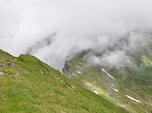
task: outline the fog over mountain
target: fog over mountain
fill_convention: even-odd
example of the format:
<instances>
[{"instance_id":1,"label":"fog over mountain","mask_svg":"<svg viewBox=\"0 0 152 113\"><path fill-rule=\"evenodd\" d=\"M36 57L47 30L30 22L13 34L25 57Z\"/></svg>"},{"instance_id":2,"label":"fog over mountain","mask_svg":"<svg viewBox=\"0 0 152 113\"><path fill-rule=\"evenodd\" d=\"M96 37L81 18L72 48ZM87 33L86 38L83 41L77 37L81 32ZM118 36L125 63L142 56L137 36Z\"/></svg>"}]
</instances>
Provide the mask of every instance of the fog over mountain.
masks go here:
<instances>
[{"instance_id":1,"label":"fog over mountain","mask_svg":"<svg viewBox=\"0 0 152 113\"><path fill-rule=\"evenodd\" d=\"M90 60L96 63L103 63L108 64L114 66L122 66L123 64L135 62L128 53L140 50L139 43L147 44L152 42L152 36L151 38L152 28L152 0L0 0L0 48L11 53L12 54L17 56L23 53L28 53L36 56L50 65L60 70L63 68L66 59L70 56L83 50L92 49L98 52L102 52L104 54L100 57L90 55Z\"/></svg>"}]
</instances>

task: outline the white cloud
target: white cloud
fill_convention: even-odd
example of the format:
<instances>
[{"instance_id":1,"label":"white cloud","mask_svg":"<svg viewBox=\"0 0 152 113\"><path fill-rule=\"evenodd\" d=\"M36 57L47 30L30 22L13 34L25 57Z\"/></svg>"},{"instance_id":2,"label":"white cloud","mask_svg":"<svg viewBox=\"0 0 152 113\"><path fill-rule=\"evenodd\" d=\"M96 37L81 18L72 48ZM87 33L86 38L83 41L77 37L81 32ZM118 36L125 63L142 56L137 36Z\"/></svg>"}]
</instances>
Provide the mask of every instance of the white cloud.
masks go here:
<instances>
[{"instance_id":1,"label":"white cloud","mask_svg":"<svg viewBox=\"0 0 152 113\"><path fill-rule=\"evenodd\" d=\"M48 45L38 48L30 54L35 55L44 61L56 68L60 69L63 67L66 57L74 51L75 52L91 48L95 49L102 51L109 47L113 47L114 44L128 33L138 28L148 30L152 28L152 1L148 0L25 0L0 0L0 48L6 50L14 55L18 55L22 53L25 53L36 44L50 37L52 33L57 33L52 43ZM134 45L139 38L136 33L133 32L130 36L125 38L130 39L129 45L124 49L122 51L127 48L131 49L135 47ZM111 55L106 58L112 59L109 57L114 55L117 60L120 56L119 52L113 53L108 53ZM144 38L140 35L142 39Z\"/></svg>"}]
</instances>

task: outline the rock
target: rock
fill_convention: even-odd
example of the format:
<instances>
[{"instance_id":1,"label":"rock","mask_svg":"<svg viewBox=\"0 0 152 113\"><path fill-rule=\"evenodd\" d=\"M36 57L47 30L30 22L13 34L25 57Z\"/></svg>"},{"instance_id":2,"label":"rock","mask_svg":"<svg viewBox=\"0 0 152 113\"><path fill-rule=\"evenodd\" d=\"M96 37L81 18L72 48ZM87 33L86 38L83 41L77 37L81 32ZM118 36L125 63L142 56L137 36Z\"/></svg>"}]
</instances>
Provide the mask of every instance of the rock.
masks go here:
<instances>
[{"instance_id":1,"label":"rock","mask_svg":"<svg viewBox=\"0 0 152 113\"><path fill-rule=\"evenodd\" d=\"M3 76L5 74L2 72L0 72L0 76Z\"/></svg>"},{"instance_id":2,"label":"rock","mask_svg":"<svg viewBox=\"0 0 152 113\"><path fill-rule=\"evenodd\" d=\"M18 67L18 65L13 64L9 62L2 64L0 64L0 69L7 68Z\"/></svg>"}]
</instances>

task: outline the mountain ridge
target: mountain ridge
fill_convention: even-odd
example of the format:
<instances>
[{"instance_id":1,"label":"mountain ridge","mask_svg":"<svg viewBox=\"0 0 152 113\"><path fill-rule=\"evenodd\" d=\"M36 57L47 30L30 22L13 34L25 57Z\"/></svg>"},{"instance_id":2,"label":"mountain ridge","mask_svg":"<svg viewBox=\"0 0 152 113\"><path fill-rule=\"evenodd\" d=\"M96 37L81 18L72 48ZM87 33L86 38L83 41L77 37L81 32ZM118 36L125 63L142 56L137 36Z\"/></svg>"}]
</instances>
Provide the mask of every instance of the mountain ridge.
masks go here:
<instances>
[{"instance_id":1,"label":"mountain ridge","mask_svg":"<svg viewBox=\"0 0 152 113\"><path fill-rule=\"evenodd\" d=\"M90 56L90 53L94 55L99 57L102 56L102 52L101 54L93 50L85 51L83 51L77 54L70 59L65 63L65 67L63 71L65 75L70 76L75 79L79 79L79 83L81 84L88 89L98 94L103 96L109 100L110 101L118 105L121 105L126 109L134 113L151 113L152 111L152 102L151 104L152 96L152 89L151 85L152 75L151 59L152 57L151 50L147 49L141 48L142 51L139 51L129 55L135 59L135 65L125 65L121 68L113 66L111 67L102 63L101 64L97 64L92 62L88 62L87 57Z\"/></svg>"}]
</instances>

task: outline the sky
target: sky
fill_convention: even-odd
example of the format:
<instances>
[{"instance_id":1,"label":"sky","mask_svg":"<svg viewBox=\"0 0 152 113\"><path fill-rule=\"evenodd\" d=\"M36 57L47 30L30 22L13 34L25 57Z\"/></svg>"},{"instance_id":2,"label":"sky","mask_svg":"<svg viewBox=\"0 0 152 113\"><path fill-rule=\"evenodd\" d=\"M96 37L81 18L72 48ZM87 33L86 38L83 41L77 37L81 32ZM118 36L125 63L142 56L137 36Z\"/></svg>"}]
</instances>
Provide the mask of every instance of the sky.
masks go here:
<instances>
[{"instance_id":1,"label":"sky","mask_svg":"<svg viewBox=\"0 0 152 113\"><path fill-rule=\"evenodd\" d=\"M16 56L27 53L35 56L57 69L61 71L63 67L66 60L69 56L88 49L93 49L99 52L105 52L101 58L96 58L96 56L91 56L94 62L101 63L106 63L114 66L120 64L126 63L123 59L125 58L127 62L132 62L131 58L127 55L127 51L138 50L138 41L149 41L152 37L145 37L144 33L151 31L152 27L152 0L0 0L0 48ZM109 47L114 48L112 52L108 49ZM124 42L120 41L122 40L127 40Z\"/></svg>"}]
</instances>

